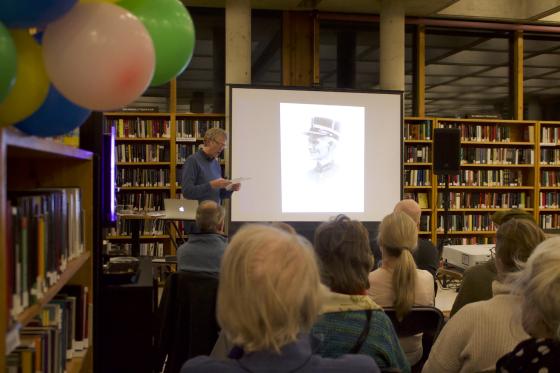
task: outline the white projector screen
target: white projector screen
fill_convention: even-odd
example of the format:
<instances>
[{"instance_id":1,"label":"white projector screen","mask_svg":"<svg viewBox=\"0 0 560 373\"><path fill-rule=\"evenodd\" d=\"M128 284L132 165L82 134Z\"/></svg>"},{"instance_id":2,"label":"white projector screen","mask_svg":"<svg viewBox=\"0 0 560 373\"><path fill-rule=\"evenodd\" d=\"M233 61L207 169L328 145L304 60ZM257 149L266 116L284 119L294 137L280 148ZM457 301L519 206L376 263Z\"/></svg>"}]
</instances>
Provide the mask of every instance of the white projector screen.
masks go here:
<instances>
[{"instance_id":1,"label":"white projector screen","mask_svg":"<svg viewBox=\"0 0 560 373\"><path fill-rule=\"evenodd\" d=\"M393 209L395 203L401 198L402 152L402 94L398 92L369 92L329 91L310 89L263 88L230 85L230 148L231 178L250 178L242 183L241 190L232 195L231 222L286 221L323 221L341 212L359 221L379 221Z\"/></svg>"}]
</instances>

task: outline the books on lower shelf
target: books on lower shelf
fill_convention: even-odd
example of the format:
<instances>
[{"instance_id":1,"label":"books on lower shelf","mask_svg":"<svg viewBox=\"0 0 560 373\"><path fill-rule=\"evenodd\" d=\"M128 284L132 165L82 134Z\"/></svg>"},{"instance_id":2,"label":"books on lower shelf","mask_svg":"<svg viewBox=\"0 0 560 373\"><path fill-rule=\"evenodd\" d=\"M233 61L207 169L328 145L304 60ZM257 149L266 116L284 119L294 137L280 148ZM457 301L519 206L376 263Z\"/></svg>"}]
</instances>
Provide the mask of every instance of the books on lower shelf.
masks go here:
<instances>
[{"instance_id":1,"label":"books on lower shelf","mask_svg":"<svg viewBox=\"0 0 560 373\"><path fill-rule=\"evenodd\" d=\"M8 192L9 197L7 215L7 231L8 235L5 255L7 272L7 306L10 313L13 317L34 302L50 287L58 281L60 275L65 269L68 261L81 255L84 251L84 239L83 214L79 188L61 188L59 189L38 189L26 191L12 191Z\"/></svg>"},{"instance_id":2,"label":"books on lower shelf","mask_svg":"<svg viewBox=\"0 0 560 373\"><path fill-rule=\"evenodd\" d=\"M453 209L476 208L527 208L531 206L531 199L529 194L525 192L452 192L449 193L450 197L450 208ZM439 193L437 197L437 202L438 208L443 208L443 193Z\"/></svg>"}]
</instances>

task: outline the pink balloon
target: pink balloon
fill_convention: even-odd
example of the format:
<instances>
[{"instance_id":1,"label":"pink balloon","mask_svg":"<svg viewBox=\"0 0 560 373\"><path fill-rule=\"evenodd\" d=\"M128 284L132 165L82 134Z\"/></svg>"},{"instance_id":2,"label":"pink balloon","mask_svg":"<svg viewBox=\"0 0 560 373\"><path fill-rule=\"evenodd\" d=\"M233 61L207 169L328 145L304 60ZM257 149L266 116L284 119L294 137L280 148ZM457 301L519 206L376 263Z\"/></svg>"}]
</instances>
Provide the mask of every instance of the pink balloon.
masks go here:
<instances>
[{"instance_id":1,"label":"pink balloon","mask_svg":"<svg viewBox=\"0 0 560 373\"><path fill-rule=\"evenodd\" d=\"M116 5L108 3L78 3L65 15L47 26L43 38L43 52L44 62L49 78L58 91L75 104L93 110L103 111L120 108L133 101L145 91L152 78L155 65L155 52L151 37L141 22L130 12Z\"/></svg>"}]
</instances>

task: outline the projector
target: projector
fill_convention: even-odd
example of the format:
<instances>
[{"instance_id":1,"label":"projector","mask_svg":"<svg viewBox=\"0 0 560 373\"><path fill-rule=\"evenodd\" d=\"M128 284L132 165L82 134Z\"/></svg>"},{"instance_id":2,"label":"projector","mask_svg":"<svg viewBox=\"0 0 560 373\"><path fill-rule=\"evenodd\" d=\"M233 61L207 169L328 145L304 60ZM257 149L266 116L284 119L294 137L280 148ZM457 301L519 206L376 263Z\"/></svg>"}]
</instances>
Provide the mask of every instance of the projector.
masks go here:
<instances>
[{"instance_id":1,"label":"projector","mask_svg":"<svg viewBox=\"0 0 560 373\"><path fill-rule=\"evenodd\" d=\"M466 269L471 266L488 261L491 256L490 250L496 245L490 244L481 244L479 245L447 245L443 247L442 257L448 264L459 268Z\"/></svg>"}]
</instances>

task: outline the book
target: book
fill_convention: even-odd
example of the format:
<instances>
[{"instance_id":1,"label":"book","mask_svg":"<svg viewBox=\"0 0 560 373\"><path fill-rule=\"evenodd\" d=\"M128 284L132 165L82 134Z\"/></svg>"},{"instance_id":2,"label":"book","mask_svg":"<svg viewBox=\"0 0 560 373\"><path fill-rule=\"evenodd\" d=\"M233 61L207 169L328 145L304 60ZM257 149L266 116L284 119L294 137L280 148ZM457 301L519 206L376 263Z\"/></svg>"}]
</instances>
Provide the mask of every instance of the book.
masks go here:
<instances>
[{"instance_id":1,"label":"book","mask_svg":"<svg viewBox=\"0 0 560 373\"><path fill-rule=\"evenodd\" d=\"M428 194L424 192L419 192L417 195L417 200L419 207L423 209L428 208L429 208L428 199Z\"/></svg>"}]
</instances>

